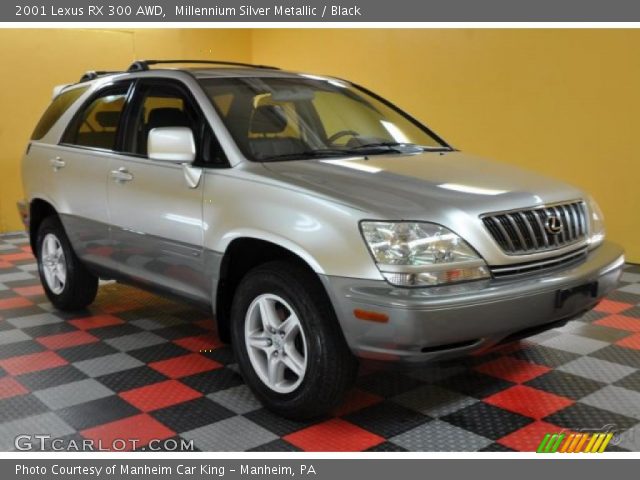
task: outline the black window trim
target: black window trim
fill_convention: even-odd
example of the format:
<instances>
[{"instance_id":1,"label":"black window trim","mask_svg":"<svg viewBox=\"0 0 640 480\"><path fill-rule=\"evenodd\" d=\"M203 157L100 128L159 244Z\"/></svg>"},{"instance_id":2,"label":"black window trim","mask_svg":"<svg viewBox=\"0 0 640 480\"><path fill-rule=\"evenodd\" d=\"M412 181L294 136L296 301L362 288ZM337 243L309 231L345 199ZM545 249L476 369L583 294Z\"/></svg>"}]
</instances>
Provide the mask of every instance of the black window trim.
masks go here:
<instances>
[{"instance_id":1,"label":"black window trim","mask_svg":"<svg viewBox=\"0 0 640 480\"><path fill-rule=\"evenodd\" d=\"M122 127L134 87L136 79L124 79L105 84L91 94L82 104L75 113L65 129L59 140L58 145L82 150L86 150L107 153L121 153L121 143ZM116 132L116 141L113 149L81 145L65 141L73 128L77 127L77 123L80 117L93 102L98 98L104 96L104 92L127 84L129 85L125 98L125 103L121 112Z\"/></svg>"},{"instance_id":2,"label":"black window trim","mask_svg":"<svg viewBox=\"0 0 640 480\"><path fill-rule=\"evenodd\" d=\"M357 90L361 91L382 103L400 115L433 138L442 145L443 148L447 148L454 152L458 150L450 144L425 124L390 101L376 93L361 85L339 78L337 79L349 84Z\"/></svg>"},{"instance_id":3,"label":"black window trim","mask_svg":"<svg viewBox=\"0 0 640 480\"><path fill-rule=\"evenodd\" d=\"M145 76L137 79L132 89L123 113L122 119L124 128L120 128L117 145L119 150L115 153L145 160L150 160L147 155L124 151L124 147L131 142L130 130L136 120L133 116L138 110L143 89L155 86L167 85L176 88L195 112L198 118L198 136L197 155L196 160L191 164L195 167L213 169L232 168L227 156L218 140L219 151L222 157L219 164L206 163L202 161L201 156L205 141L206 129L215 141L217 136L200 105L186 84L180 80L166 77L149 77Z\"/></svg>"}]
</instances>

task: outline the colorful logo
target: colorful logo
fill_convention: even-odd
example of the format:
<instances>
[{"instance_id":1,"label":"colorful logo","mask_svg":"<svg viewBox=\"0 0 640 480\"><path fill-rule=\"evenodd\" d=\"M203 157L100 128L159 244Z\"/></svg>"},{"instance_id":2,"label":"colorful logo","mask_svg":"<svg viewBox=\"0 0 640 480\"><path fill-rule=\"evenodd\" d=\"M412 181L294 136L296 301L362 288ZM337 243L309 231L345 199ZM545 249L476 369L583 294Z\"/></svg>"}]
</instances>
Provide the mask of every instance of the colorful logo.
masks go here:
<instances>
[{"instance_id":1,"label":"colorful logo","mask_svg":"<svg viewBox=\"0 0 640 480\"><path fill-rule=\"evenodd\" d=\"M615 434L611 432L595 433L586 433L576 432L574 433L547 433L542 440L536 451L538 453L600 453L604 452L607 446Z\"/></svg>"}]
</instances>

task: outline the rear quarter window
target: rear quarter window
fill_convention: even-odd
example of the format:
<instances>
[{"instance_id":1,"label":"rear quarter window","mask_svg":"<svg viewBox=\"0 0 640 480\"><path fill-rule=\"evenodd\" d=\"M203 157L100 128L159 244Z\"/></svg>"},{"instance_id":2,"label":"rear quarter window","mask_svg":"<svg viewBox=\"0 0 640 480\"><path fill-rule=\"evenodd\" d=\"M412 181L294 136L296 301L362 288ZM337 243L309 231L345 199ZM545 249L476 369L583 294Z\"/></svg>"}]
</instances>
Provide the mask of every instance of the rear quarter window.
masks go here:
<instances>
[{"instance_id":1,"label":"rear quarter window","mask_svg":"<svg viewBox=\"0 0 640 480\"><path fill-rule=\"evenodd\" d=\"M86 87L74 88L58 95L49 106L44 113L35 128L31 137L31 140L39 140L47 133L56 122L68 109L88 88L88 86Z\"/></svg>"}]
</instances>

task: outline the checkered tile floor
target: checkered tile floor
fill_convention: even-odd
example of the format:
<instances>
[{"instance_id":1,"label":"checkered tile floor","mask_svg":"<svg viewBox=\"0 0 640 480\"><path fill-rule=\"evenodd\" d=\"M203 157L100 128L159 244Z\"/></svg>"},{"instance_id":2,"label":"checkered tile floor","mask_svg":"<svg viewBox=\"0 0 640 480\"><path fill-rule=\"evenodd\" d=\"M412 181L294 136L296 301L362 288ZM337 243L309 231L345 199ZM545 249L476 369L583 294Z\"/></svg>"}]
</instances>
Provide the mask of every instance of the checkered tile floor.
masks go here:
<instances>
[{"instance_id":1,"label":"checkered tile floor","mask_svg":"<svg viewBox=\"0 0 640 480\"><path fill-rule=\"evenodd\" d=\"M595 310L568 325L487 354L439 364L411 373L400 374L364 369L345 403L329 417L310 423L297 423L272 415L257 403L238 374L231 350L216 339L211 317L205 312L134 289L111 283L102 286L95 304L87 312L71 315L55 312L43 294L25 235L11 234L0 237L0 450L13 450L15 435L44 433L67 441L85 438L109 442L114 438L138 438L143 446L151 438L193 440L196 448L205 451L278 451L297 450L320 451L502 451L535 449L545 433L565 430L613 428L618 433L608 450L640 451L640 266L626 266L622 286Z\"/></svg>"}]
</instances>

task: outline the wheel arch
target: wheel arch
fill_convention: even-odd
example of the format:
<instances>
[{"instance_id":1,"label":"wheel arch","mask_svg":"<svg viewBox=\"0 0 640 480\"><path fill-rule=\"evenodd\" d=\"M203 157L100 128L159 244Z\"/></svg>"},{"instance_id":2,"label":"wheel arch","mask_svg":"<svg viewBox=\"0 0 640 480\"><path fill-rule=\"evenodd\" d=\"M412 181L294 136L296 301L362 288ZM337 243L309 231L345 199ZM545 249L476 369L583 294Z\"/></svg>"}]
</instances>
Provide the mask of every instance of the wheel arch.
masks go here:
<instances>
[{"instance_id":1,"label":"wheel arch","mask_svg":"<svg viewBox=\"0 0 640 480\"><path fill-rule=\"evenodd\" d=\"M214 292L214 308L219 337L224 341L230 341L229 327L231 306L235 292L242 278L252 269L262 264L275 260L286 260L300 265L316 275L325 273L316 260L293 242L246 233L242 235L238 235L228 241L220 263L218 280ZM317 281L322 285L319 276Z\"/></svg>"},{"instance_id":2,"label":"wheel arch","mask_svg":"<svg viewBox=\"0 0 640 480\"><path fill-rule=\"evenodd\" d=\"M38 230L43 220L48 217L53 215L58 216L58 212L52 203L46 199L39 197L35 197L30 200L29 205L29 231L28 231L31 249L34 256L37 258L37 252L36 243Z\"/></svg>"}]
</instances>

